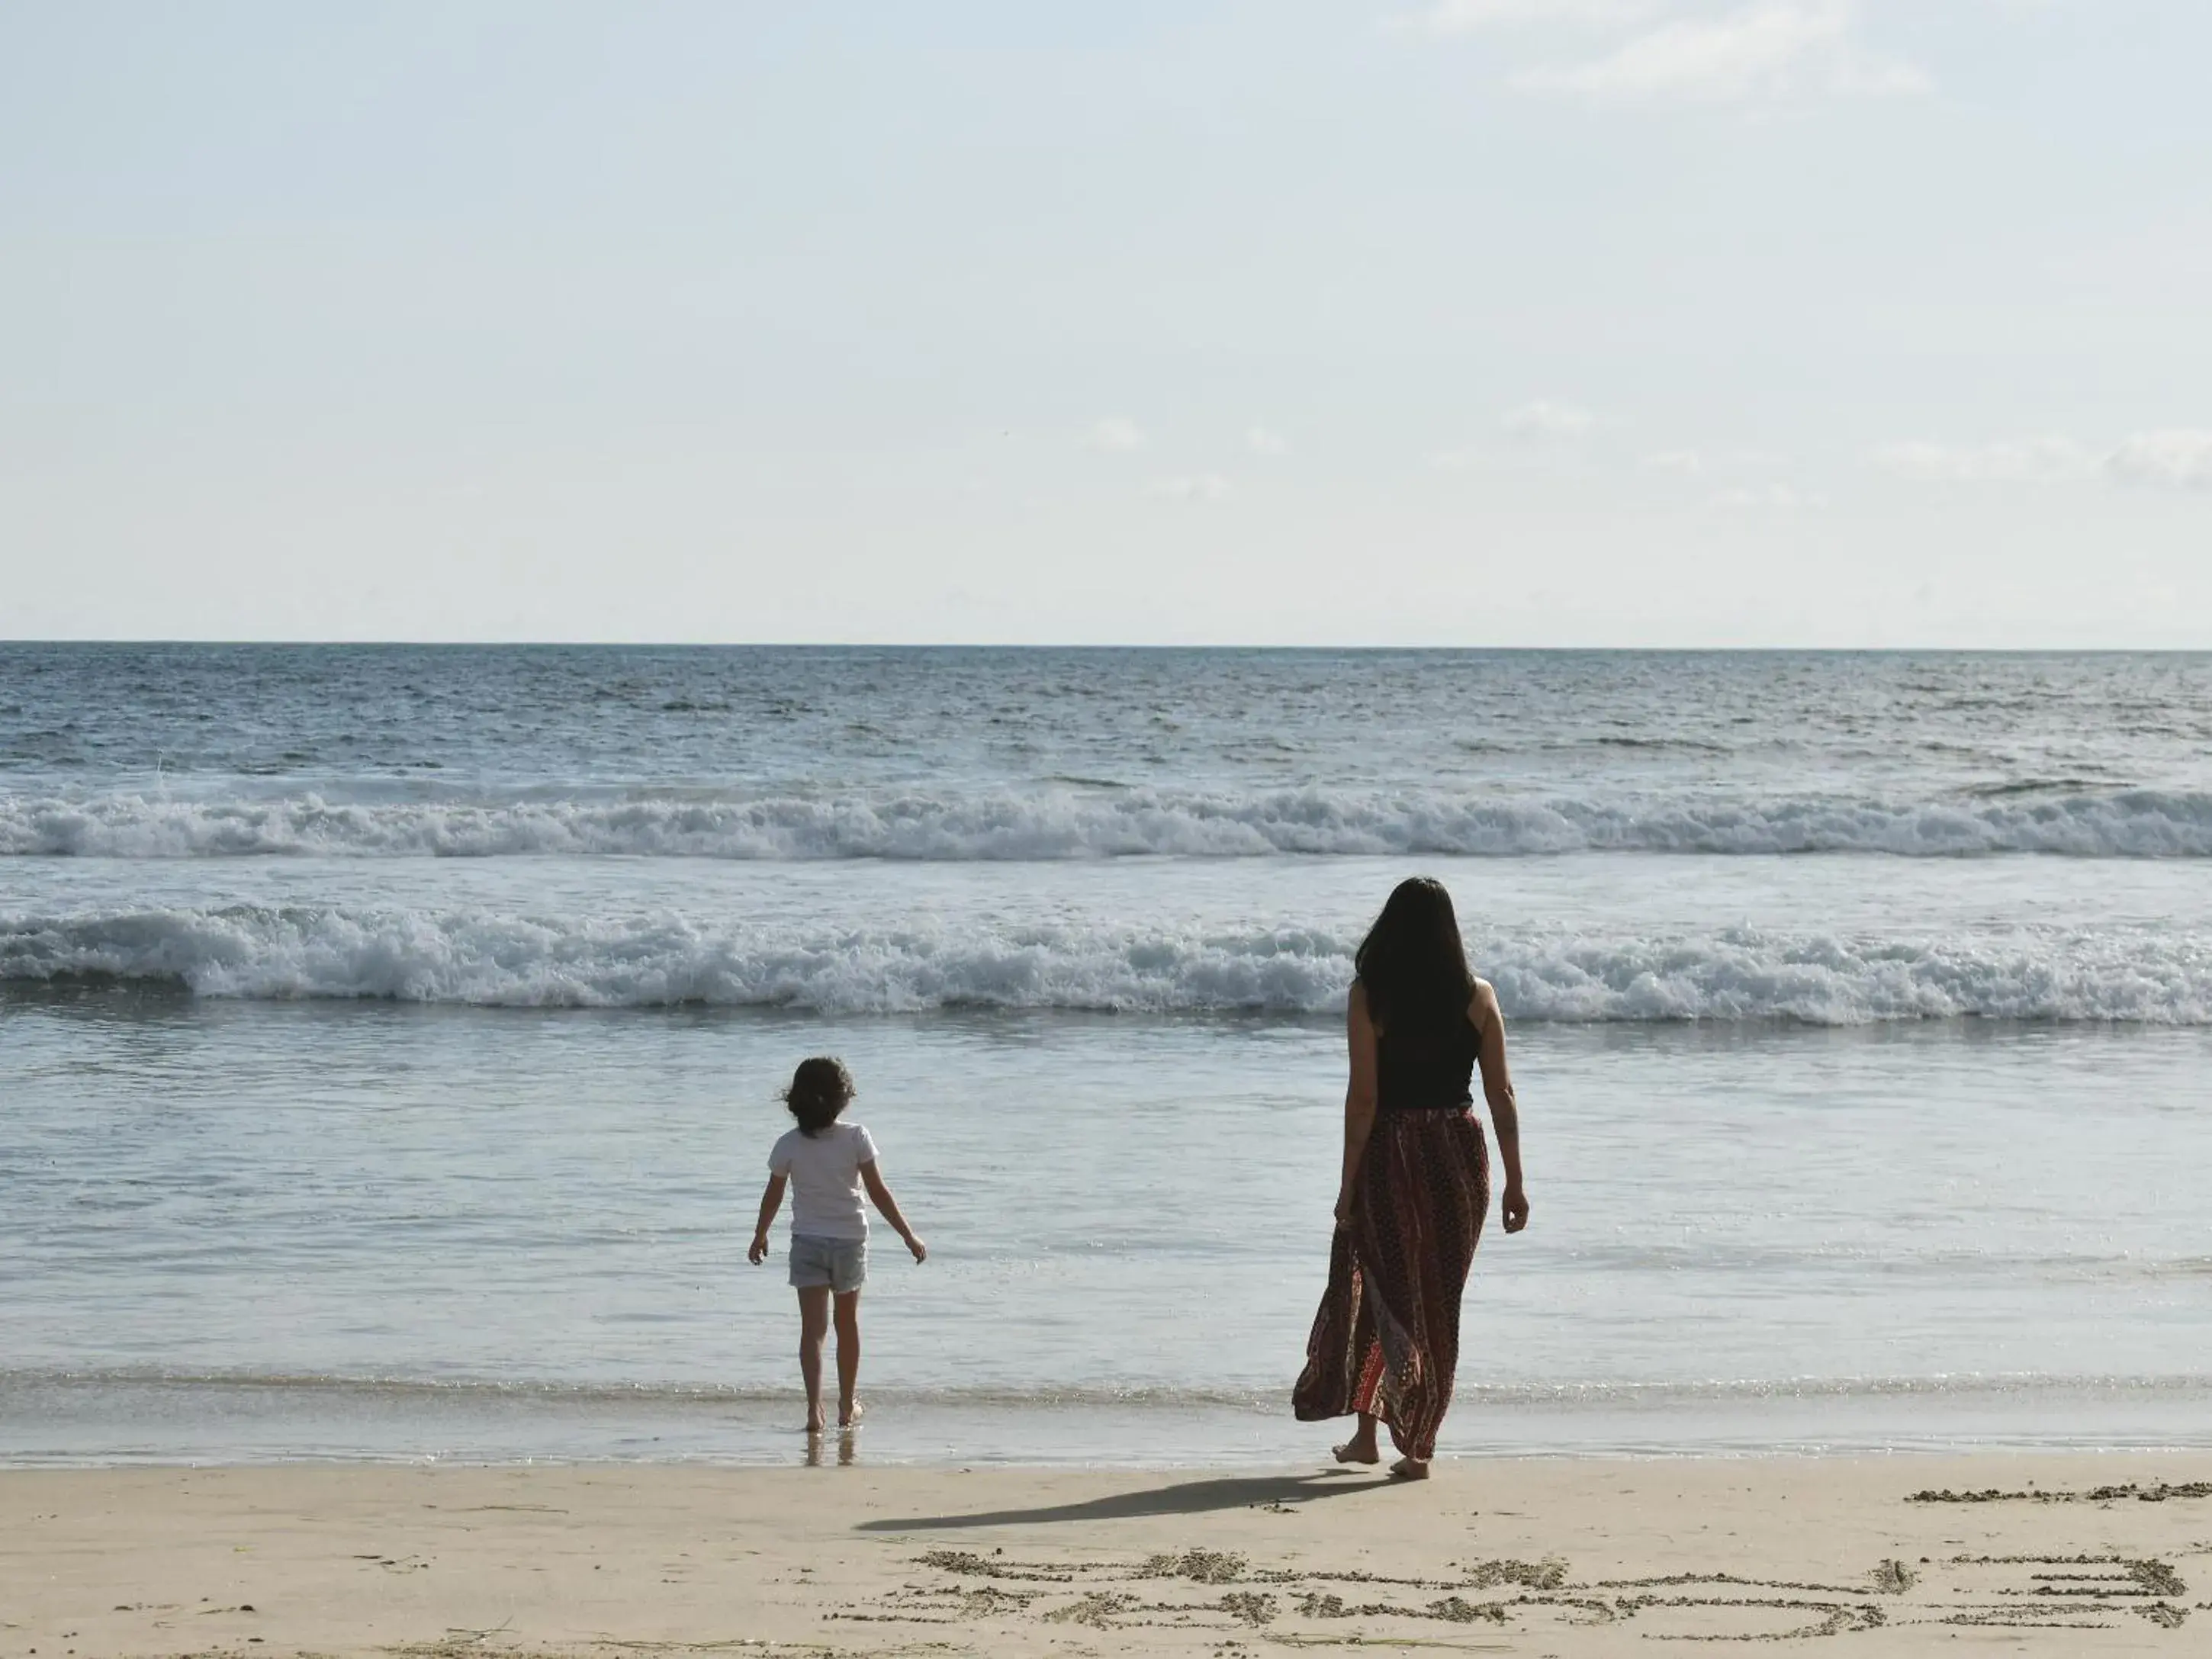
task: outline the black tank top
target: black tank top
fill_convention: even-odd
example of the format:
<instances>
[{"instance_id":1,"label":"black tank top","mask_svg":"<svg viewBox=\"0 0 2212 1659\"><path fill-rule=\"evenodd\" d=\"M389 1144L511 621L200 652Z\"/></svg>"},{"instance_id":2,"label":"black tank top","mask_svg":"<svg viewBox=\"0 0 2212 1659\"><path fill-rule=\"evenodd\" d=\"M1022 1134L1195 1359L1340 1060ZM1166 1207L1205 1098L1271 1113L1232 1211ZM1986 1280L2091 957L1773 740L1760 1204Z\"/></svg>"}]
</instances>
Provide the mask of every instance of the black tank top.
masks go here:
<instances>
[{"instance_id":1,"label":"black tank top","mask_svg":"<svg viewBox=\"0 0 2212 1659\"><path fill-rule=\"evenodd\" d=\"M1478 1057L1479 1034L1471 1022L1463 1018L1445 1031L1398 1037L1387 1029L1377 1034L1377 1109L1382 1112L1458 1109L1472 1104L1472 1080Z\"/></svg>"}]
</instances>

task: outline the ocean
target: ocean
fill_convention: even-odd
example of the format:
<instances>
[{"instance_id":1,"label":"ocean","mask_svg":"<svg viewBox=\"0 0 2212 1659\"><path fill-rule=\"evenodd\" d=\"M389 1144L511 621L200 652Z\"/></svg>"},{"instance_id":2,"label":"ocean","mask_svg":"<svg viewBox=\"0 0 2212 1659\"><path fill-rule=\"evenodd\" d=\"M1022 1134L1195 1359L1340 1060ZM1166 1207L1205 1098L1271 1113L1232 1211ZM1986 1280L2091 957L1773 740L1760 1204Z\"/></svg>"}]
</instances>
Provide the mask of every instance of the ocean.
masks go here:
<instances>
[{"instance_id":1,"label":"ocean","mask_svg":"<svg viewBox=\"0 0 2212 1659\"><path fill-rule=\"evenodd\" d=\"M1287 1415L1330 1240L1351 952L1395 880L1439 876L1508 1014L1534 1218L1525 1235L1486 1234L1467 1298L1460 1382L1442 1454L2212 1445L2212 656L0 645L0 1462L22 1464L289 1458L785 1461L803 1455L792 1293L743 1257L791 1066L817 1051L846 1058L890 1179L932 1252L918 1268L879 1226L864 1315L870 1422L848 1455L883 1462L1255 1462L1307 1456L1329 1436Z\"/></svg>"}]
</instances>

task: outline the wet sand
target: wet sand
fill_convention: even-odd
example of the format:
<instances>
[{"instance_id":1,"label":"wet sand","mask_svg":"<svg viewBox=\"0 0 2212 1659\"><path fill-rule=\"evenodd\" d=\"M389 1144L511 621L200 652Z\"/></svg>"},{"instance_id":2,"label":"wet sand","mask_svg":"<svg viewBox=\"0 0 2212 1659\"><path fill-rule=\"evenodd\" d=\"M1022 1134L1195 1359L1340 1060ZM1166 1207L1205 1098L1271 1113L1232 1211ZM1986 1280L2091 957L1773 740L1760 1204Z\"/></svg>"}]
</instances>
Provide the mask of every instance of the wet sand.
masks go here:
<instances>
[{"instance_id":1,"label":"wet sand","mask_svg":"<svg viewBox=\"0 0 2212 1659\"><path fill-rule=\"evenodd\" d=\"M2191 1454L1721 1460L1486 1460L1443 1463L1425 1486L1320 1468L1261 1474L848 1467L283 1468L0 1472L0 1659L214 1653L248 1656L727 1652L1237 1655L1291 1646L1559 1655L1650 1654L1652 1639L1834 1646L1856 1652L2202 1653L2212 1641L2212 1455Z\"/></svg>"}]
</instances>

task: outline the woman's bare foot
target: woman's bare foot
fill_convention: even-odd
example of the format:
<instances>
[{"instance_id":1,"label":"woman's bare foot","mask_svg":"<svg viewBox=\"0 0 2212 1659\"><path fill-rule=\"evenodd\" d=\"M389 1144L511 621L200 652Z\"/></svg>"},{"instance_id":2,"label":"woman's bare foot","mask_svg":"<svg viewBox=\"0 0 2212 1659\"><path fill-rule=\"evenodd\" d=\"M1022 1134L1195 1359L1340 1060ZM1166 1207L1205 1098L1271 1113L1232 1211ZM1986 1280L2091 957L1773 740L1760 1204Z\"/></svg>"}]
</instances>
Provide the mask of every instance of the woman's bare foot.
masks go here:
<instances>
[{"instance_id":1,"label":"woman's bare foot","mask_svg":"<svg viewBox=\"0 0 2212 1659\"><path fill-rule=\"evenodd\" d=\"M850 1430L858 1427L864 1413L864 1409L860 1402L856 1398L843 1404L841 1409L839 1425L842 1430Z\"/></svg>"},{"instance_id":2,"label":"woman's bare foot","mask_svg":"<svg viewBox=\"0 0 2212 1659\"><path fill-rule=\"evenodd\" d=\"M806 1432L810 1437L822 1436L826 1427L826 1413L819 1402L810 1406L806 1419Z\"/></svg>"},{"instance_id":3,"label":"woman's bare foot","mask_svg":"<svg viewBox=\"0 0 2212 1659\"><path fill-rule=\"evenodd\" d=\"M1352 1439L1333 1449L1336 1462L1346 1464L1372 1465L1379 1462L1379 1452L1373 1437L1355 1435Z\"/></svg>"},{"instance_id":4,"label":"woman's bare foot","mask_svg":"<svg viewBox=\"0 0 2212 1659\"><path fill-rule=\"evenodd\" d=\"M1430 1478L1431 1470L1429 1462L1407 1456L1401 1458L1392 1465L1389 1472L1392 1478L1402 1480L1425 1480Z\"/></svg>"}]
</instances>

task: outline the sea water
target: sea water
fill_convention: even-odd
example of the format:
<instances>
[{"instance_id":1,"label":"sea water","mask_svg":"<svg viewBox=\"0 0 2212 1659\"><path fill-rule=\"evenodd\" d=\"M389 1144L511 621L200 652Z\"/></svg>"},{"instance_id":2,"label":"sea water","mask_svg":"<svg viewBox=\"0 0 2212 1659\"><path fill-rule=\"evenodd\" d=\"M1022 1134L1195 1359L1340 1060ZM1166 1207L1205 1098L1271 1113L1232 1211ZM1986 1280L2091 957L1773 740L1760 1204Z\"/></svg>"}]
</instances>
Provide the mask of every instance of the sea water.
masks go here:
<instances>
[{"instance_id":1,"label":"sea water","mask_svg":"<svg viewBox=\"0 0 2212 1659\"><path fill-rule=\"evenodd\" d=\"M1286 1406L1325 1269L1339 1143L1349 957L1394 881L1441 876L1510 1019L1534 1218L1526 1235L1486 1234L1467 1298L1458 1396L1441 1442L1451 1452L2212 1444L2212 657L0 646L0 1458L19 1462L292 1456L777 1459L801 1455L791 1291L743 1256L792 1064L837 1052L931 1260L918 1268L878 1225L866 1307L868 1459L1145 1462L1281 1460L1322 1443Z\"/></svg>"}]
</instances>

